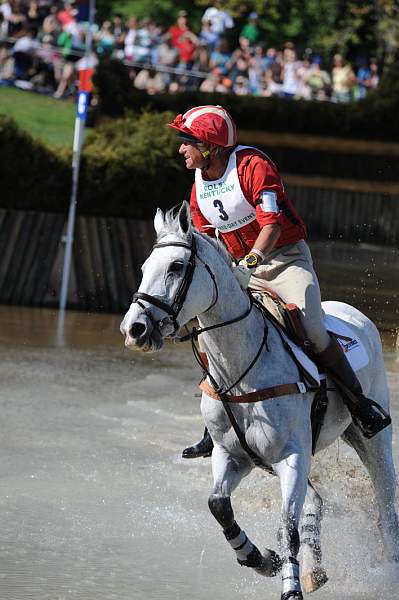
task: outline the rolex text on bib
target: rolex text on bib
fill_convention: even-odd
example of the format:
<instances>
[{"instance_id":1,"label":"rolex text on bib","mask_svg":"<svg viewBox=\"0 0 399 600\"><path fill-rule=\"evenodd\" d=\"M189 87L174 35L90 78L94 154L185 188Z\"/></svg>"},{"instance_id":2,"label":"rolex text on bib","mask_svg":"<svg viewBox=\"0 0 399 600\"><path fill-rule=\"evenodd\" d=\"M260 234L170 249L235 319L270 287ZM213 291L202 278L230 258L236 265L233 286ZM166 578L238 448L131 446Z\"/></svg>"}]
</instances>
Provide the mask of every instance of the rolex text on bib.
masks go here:
<instances>
[{"instance_id":1,"label":"rolex text on bib","mask_svg":"<svg viewBox=\"0 0 399 600\"><path fill-rule=\"evenodd\" d=\"M242 227L256 219L256 213L255 208L248 202L243 193L240 184L237 171L236 158L236 153L246 147L239 146L231 153L224 175L218 180L207 181L202 178L201 170L196 168L195 177L197 203L201 212L208 221L212 225L222 233L233 231Z\"/></svg>"}]
</instances>

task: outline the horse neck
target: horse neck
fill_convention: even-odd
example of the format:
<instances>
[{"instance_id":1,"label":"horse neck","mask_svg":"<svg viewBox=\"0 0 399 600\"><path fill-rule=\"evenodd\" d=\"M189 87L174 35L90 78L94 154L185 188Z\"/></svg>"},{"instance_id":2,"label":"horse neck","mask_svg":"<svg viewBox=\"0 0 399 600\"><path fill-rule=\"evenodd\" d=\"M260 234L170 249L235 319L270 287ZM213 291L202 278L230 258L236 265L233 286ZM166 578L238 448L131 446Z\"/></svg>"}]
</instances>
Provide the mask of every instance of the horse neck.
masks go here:
<instances>
[{"instance_id":1,"label":"horse neck","mask_svg":"<svg viewBox=\"0 0 399 600\"><path fill-rule=\"evenodd\" d=\"M235 323L206 332L201 335L201 349L205 350L208 358L211 373L217 381L222 381L230 385L246 370L260 348L264 334L264 320L258 309L254 305L251 311L247 316ZM248 296L240 287L232 271L224 261L217 253L216 249L211 249L215 252L215 257L208 252L204 258L214 274L218 292L218 299L214 306L197 317L202 328L225 322L245 314L248 309L250 301ZM265 368L260 378L259 372L264 364L264 351L259 359L237 389L256 389L259 385L259 379L265 379ZM269 355L277 342L271 330L268 337Z\"/></svg>"}]
</instances>

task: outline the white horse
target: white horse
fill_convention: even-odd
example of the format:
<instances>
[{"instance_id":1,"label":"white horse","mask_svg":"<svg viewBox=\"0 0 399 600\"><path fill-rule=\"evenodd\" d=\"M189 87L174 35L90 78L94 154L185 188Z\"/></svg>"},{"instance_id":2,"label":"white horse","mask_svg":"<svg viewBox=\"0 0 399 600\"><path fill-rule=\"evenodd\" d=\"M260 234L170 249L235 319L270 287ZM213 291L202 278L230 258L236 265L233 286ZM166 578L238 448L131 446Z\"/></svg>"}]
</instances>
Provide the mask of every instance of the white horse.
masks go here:
<instances>
[{"instance_id":1,"label":"white horse","mask_svg":"<svg viewBox=\"0 0 399 600\"><path fill-rule=\"evenodd\" d=\"M200 410L214 442L212 461L214 485L208 501L210 510L222 527L226 539L235 551L238 562L270 577L282 570L282 599L303 598L302 591L313 591L327 580L321 561L320 532L322 501L309 482L312 441L310 414L314 393L299 385L296 392L255 402L229 404L233 417L244 436L244 450L221 401L203 392ZM184 203L176 217L158 210L154 222L157 238L153 251L142 267L143 277L139 290L121 324L126 346L143 351L159 351L165 338L174 336L179 328L197 316L201 328L216 327L200 334L209 362L209 380L225 390L234 395L244 395L260 390L299 382L301 378L297 366L283 347L281 338L274 327L269 327L265 344L265 322L258 308L250 305L248 294L241 289L232 271L230 257L218 242L191 229L188 204ZM399 525L394 505L396 482L392 453L391 426L367 441L353 425L349 413L338 393L329 393L328 409L317 445L317 451L323 450L341 436L355 449L371 477L379 510L379 525L387 560L399 562ZM262 555L235 521L230 498L233 491L254 466L253 453L266 465L270 465L280 481L282 497L281 522L278 533L279 555L269 549ZM376 400L385 410L389 410L389 398L379 334L373 323L353 307L338 302L328 304L340 318L349 322L368 352L369 364L357 373L365 394ZM297 558L301 546L301 572Z\"/></svg>"}]
</instances>

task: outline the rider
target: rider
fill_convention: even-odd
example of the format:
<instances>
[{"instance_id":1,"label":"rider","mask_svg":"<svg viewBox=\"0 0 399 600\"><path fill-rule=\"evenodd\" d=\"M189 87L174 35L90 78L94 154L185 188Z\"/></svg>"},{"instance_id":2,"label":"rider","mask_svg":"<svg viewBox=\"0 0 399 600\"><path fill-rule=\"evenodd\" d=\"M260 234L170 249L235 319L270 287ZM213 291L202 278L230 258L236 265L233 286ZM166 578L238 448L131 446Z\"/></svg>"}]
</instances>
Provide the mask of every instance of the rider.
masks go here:
<instances>
[{"instance_id":1,"label":"rider","mask_svg":"<svg viewBox=\"0 0 399 600\"><path fill-rule=\"evenodd\" d=\"M211 235L217 234L223 241L232 257L239 262L234 271L242 287L258 290L269 288L276 292L284 302L295 303L299 309L304 327L319 365L325 367L349 389L358 401L345 400L355 422L367 438L372 437L388 424L369 399L364 396L359 382L335 337L328 335L324 324L319 285L306 239L306 227L287 194L277 168L268 156L256 148L241 146L236 144L236 126L230 114L220 106L207 105L192 108L183 115L179 114L170 125L178 131L178 139L182 142L178 151L186 160L186 169L195 170L195 182L192 188L190 203L193 225L201 232ZM210 455L213 445L206 429L203 440L183 451L184 459Z\"/></svg>"}]
</instances>

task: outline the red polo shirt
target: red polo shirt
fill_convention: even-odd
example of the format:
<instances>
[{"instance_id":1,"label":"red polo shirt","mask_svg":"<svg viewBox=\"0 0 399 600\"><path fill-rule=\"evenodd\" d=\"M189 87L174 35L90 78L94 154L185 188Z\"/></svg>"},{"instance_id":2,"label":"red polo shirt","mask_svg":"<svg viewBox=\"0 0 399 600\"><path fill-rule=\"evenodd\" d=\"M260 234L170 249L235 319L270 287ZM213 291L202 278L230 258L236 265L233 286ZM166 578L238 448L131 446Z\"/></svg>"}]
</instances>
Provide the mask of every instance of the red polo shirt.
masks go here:
<instances>
[{"instance_id":1,"label":"red polo shirt","mask_svg":"<svg viewBox=\"0 0 399 600\"><path fill-rule=\"evenodd\" d=\"M226 245L228 250L236 259L240 259L251 250L261 230L265 225L276 223L280 225L281 229L280 236L276 244L276 248L295 243L302 239L306 239L306 228L304 222L295 209L286 192L281 178L275 165L268 157L259 150L250 148L237 151L236 157L237 171L242 192L248 202L256 208L256 219L250 223L238 229L225 233L220 232L220 236ZM196 187L194 182L192 189L190 203L193 224L200 231L214 236L214 231L210 226L209 222L200 211L196 196ZM258 202L261 198L261 193L269 190L276 193L278 212L266 212Z\"/></svg>"}]
</instances>

